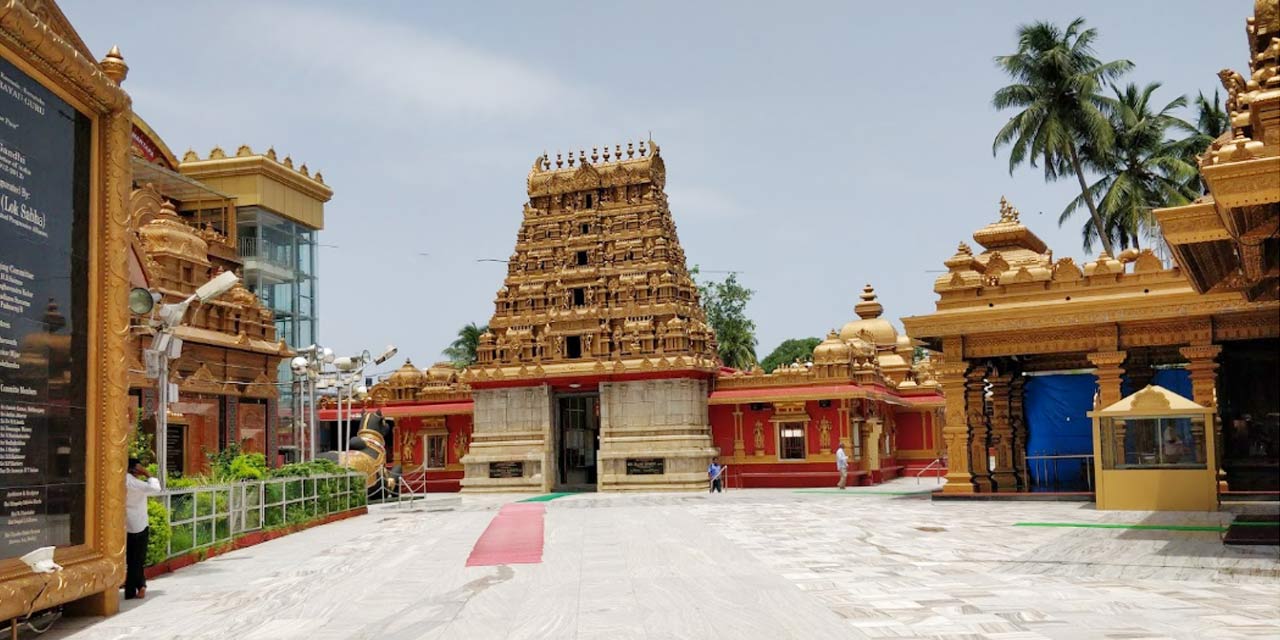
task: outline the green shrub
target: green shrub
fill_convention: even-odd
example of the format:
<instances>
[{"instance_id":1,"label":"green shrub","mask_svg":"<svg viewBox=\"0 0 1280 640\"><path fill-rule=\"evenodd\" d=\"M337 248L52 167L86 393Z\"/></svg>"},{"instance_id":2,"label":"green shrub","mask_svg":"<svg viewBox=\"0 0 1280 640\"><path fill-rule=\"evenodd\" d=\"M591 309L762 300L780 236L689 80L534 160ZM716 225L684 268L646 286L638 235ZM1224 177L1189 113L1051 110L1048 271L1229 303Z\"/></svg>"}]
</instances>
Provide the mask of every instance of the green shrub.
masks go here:
<instances>
[{"instance_id":1,"label":"green shrub","mask_svg":"<svg viewBox=\"0 0 1280 640\"><path fill-rule=\"evenodd\" d=\"M333 462L325 459L318 459L311 461L288 464L270 471L268 475L273 478L286 477L308 477L316 475L322 475L343 473L347 470Z\"/></svg>"},{"instance_id":2,"label":"green shrub","mask_svg":"<svg viewBox=\"0 0 1280 640\"><path fill-rule=\"evenodd\" d=\"M172 527L171 542L171 547L174 555L194 548L193 531L192 524L184 524L182 525L175 525Z\"/></svg>"},{"instance_id":3,"label":"green shrub","mask_svg":"<svg viewBox=\"0 0 1280 640\"><path fill-rule=\"evenodd\" d=\"M161 562L168 557L168 547L172 534L167 510L160 500L149 500L147 505L148 511L149 537L145 565L150 566Z\"/></svg>"},{"instance_id":4,"label":"green shrub","mask_svg":"<svg viewBox=\"0 0 1280 640\"><path fill-rule=\"evenodd\" d=\"M235 457L231 462L229 468L230 475L237 480L261 480L266 477L268 471L264 455L260 453L247 453Z\"/></svg>"}]
</instances>

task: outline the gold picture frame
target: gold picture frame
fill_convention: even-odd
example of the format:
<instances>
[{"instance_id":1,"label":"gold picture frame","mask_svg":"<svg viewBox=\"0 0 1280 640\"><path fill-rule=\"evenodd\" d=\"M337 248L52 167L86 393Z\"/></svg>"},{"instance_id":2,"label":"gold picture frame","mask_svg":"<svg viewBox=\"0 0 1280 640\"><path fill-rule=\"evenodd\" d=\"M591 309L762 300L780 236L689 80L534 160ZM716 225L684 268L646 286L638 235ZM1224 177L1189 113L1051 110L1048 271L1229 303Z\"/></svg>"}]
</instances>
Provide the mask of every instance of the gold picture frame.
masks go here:
<instances>
[{"instance_id":1,"label":"gold picture frame","mask_svg":"<svg viewBox=\"0 0 1280 640\"><path fill-rule=\"evenodd\" d=\"M127 354L128 328L127 213L125 205L133 177L128 162L132 101L91 57L52 0L0 0L0 55L91 119L90 172L87 382L86 392L85 519L84 544L58 548L54 557L64 570L47 574L35 574L17 559L0 560L0 620L80 599L84 613L110 615L118 609L118 588L124 577L124 475L130 426L127 416Z\"/></svg>"}]
</instances>

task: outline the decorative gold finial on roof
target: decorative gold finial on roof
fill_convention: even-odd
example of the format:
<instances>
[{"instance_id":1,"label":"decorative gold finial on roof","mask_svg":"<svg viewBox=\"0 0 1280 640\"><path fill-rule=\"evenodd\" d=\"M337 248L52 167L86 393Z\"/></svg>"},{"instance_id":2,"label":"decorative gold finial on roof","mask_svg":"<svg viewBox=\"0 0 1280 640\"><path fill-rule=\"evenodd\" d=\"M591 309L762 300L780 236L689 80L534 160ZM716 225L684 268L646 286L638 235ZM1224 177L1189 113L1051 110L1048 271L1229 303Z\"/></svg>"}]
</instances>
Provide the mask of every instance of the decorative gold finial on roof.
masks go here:
<instances>
[{"instance_id":1,"label":"decorative gold finial on roof","mask_svg":"<svg viewBox=\"0 0 1280 640\"><path fill-rule=\"evenodd\" d=\"M304 163L299 167L299 172L304 176L309 177L309 170L306 164Z\"/></svg>"},{"instance_id":2,"label":"decorative gold finial on roof","mask_svg":"<svg viewBox=\"0 0 1280 640\"><path fill-rule=\"evenodd\" d=\"M246 144L241 144L238 148L236 152L236 157L245 157L253 155L253 152L250 146Z\"/></svg>"},{"instance_id":3,"label":"decorative gold finial on roof","mask_svg":"<svg viewBox=\"0 0 1280 640\"><path fill-rule=\"evenodd\" d=\"M1018 212L1008 201L1006 197L1002 196L1000 199L1000 222L1018 222Z\"/></svg>"},{"instance_id":4,"label":"decorative gold finial on roof","mask_svg":"<svg viewBox=\"0 0 1280 640\"><path fill-rule=\"evenodd\" d=\"M199 156L192 148L188 148L188 149L184 154L182 158L182 162L193 162L199 160Z\"/></svg>"},{"instance_id":5,"label":"decorative gold finial on roof","mask_svg":"<svg viewBox=\"0 0 1280 640\"><path fill-rule=\"evenodd\" d=\"M957 254L968 255L972 255L972 250L970 246L965 242L961 241L958 246L957 250Z\"/></svg>"},{"instance_id":6,"label":"decorative gold finial on roof","mask_svg":"<svg viewBox=\"0 0 1280 640\"><path fill-rule=\"evenodd\" d=\"M293 168L293 162L291 156L286 155L284 159L282 164L287 167L291 169Z\"/></svg>"},{"instance_id":7,"label":"decorative gold finial on roof","mask_svg":"<svg viewBox=\"0 0 1280 640\"><path fill-rule=\"evenodd\" d=\"M598 163L599 158L598 147L593 147L593 153L591 154L591 158L592 164Z\"/></svg>"},{"instance_id":8,"label":"decorative gold finial on roof","mask_svg":"<svg viewBox=\"0 0 1280 640\"><path fill-rule=\"evenodd\" d=\"M225 151L219 146L215 146L210 152L209 159L222 159L226 157Z\"/></svg>"},{"instance_id":9,"label":"decorative gold finial on roof","mask_svg":"<svg viewBox=\"0 0 1280 640\"><path fill-rule=\"evenodd\" d=\"M317 170L314 176L314 179L318 182L324 185L324 181L323 176L321 172Z\"/></svg>"},{"instance_id":10,"label":"decorative gold finial on roof","mask_svg":"<svg viewBox=\"0 0 1280 640\"><path fill-rule=\"evenodd\" d=\"M870 283L866 284L860 297L861 301L854 308L856 314L863 319L869 319L878 318L883 312L883 306L878 302L876 293Z\"/></svg>"},{"instance_id":11,"label":"decorative gold finial on roof","mask_svg":"<svg viewBox=\"0 0 1280 640\"><path fill-rule=\"evenodd\" d=\"M100 65L105 75L111 79L119 86L126 79L129 68L125 62L117 46L112 46L104 58L100 61Z\"/></svg>"},{"instance_id":12,"label":"decorative gold finial on roof","mask_svg":"<svg viewBox=\"0 0 1280 640\"><path fill-rule=\"evenodd\" d=\"M273 147L269 147L266 153L266 157L274 161L277 160L277 154Z\"/></svg>"}]
</instances>

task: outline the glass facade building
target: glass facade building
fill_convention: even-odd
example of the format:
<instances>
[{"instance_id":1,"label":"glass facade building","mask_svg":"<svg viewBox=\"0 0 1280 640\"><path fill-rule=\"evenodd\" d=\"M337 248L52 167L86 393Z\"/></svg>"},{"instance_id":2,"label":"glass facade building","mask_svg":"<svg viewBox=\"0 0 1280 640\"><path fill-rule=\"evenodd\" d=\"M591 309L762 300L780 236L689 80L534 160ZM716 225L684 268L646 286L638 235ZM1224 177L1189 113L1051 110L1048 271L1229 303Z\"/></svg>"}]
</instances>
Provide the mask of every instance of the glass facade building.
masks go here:
<instances>
[{"instance_id":1,"label":"glass facade building","mask_svg":"<svg viewBox=\"0 0 1280 640\"><path fill-rule=\"evenodd\" d=\"M316 242L317 231L260 207L238 207L237 215L238 253L244 264L243 277L246 287L260 298L265 306L273 312L278 337L295 349L313 344L316 340L318 325ZM280 388L280 409L282 419L290 415L293 402L291 385L282 384ZM287 359L281 362L278 379L283 382L293 380Z\"/></svg>"}]
</instances>

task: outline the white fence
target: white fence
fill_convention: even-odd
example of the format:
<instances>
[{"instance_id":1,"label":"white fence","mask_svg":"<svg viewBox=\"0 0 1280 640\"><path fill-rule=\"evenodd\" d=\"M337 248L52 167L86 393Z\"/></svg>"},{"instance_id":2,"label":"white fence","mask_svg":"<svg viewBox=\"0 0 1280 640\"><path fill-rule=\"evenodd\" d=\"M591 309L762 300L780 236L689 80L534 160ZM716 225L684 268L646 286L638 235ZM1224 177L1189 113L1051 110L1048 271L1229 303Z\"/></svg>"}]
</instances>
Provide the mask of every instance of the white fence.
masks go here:
<instances>
[{"instance_id":1,"label":"white fence","mask_svg":"<svg viewBox=\"0 0 1280 640\"><path fill-rule=\"evenodd\" d=\"M243 533L303 523L324 516L349 510L367 504L364 474L333 474L304 477L287 477L167 490L155 499L162 502L166 509L171 532L166 559L231 540Z\"/></svg>"}]
</instances>

